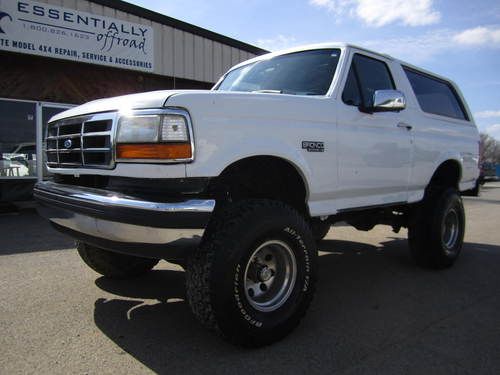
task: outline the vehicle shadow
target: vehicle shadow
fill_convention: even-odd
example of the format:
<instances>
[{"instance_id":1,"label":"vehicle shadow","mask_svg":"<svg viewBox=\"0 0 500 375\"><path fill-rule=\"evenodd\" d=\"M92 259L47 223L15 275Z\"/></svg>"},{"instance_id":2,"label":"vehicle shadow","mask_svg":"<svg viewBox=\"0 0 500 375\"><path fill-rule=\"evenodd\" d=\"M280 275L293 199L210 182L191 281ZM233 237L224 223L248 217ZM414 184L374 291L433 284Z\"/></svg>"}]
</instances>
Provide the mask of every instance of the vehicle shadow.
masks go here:
<instances>
[{"instance_id":1,"label":"vehicle shadow","mask_svg":"<svg viewBox=\"0 0 500 375\"><path fill-rule=\"evenodd\" d=\"M25 253L54 250L71 249L75 248L74 240L58 232L50 225L49 221L42 218L38 215L34 209L22 210L12 213L0 215L0 256L21 253Z\"/></svg>"},{"instance_id":2,"label":"vehicle shadow","mask_svg":"<svg viewBox=\"0 0 500 375\"><path fill-rule=\"evenodd\" d=\"M447 317L456 315L472 304L498 293L500 256L500 246L467 243L461 258L453 268L441 271L427 271L416 267L408 256L407 241L399 238L390 238L379 246L349 241L325 240L320 243L319 279L316 297L305 319L293 333L282 341L261 349L247 350L234 347L203 329L192 316L185 300L184 289L185 278L183 271L155 270L143 278L131 281L113 281L102 278L95 280L98 287L117 296L110 299L99 299L95 302L94 319L98 328L122 349L156 373L246 373L322 373L352 369L353 365L389 356L392 364L396 361L393 373L402 373L406 367L414 372L437 361L415 363L415 340L424 340L418 348L435 345L457 351L457 329L460 336L460 327L443 331ZM469 356L469 345L464 345L464 352L446 354L451 357L456 354L458 360ZM434 329L441 329L438 343L424 335L432 333Z\"/></svg>"}]
</instances>

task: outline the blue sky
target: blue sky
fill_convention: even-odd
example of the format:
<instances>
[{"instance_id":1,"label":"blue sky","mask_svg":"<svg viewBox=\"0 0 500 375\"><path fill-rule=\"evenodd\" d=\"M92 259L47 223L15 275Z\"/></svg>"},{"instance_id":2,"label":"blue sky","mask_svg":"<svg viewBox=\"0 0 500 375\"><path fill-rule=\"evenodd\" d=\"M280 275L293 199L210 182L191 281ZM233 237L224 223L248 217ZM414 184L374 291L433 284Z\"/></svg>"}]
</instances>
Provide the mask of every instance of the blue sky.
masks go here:
<instances>
[{"instance_id":1,"label":"blue sky","mask_svg":"<svg viewBox=\"0 0 500 375\"><path fill-rule=\"evenodd\" d=\"M133 3L155 11L273 51L297 45L333 41L352 42L396 57L453 79L460 87L473 113L480 130L487 132L500 140L500 1L496 0L291 0L284 1L258 0L182 0L170 1L144 0L128 0Z\"/></svg>"}]
</instances>

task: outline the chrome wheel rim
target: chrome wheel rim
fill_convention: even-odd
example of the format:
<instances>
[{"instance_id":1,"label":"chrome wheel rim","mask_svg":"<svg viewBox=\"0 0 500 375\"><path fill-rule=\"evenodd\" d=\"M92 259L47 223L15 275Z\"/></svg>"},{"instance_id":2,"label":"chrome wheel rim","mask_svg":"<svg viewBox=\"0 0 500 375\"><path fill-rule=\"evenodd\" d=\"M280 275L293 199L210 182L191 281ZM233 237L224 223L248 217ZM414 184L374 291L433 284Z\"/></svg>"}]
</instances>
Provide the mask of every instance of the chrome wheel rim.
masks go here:
<instances>
[{"instance_id":1,"label":"chrome wheel rim","mask_svg":"<svg viewBox=\"0 0 500 375\"><path fill-rule=\"evenodd\" d=\"M289 245L282 241L276 240L272 240L264 243L255 250L250 257L245 269L244 278L244 287L247 300L253 308L260 311L267 312L276 310L286 302L293 290L296 281L297 273L297 268L295 255Z\"/></svg>"},{"instance_id":2,"label":"chrome wheel rim","mask_svg":"<svg viewBox=\"0 0 500 375\"><path fill-rule=\"evenodd\" d=\"M459 234L459 217L457 211L454 209L452 209L447 212L443 222L442 235L442 241L444 245L447 250L451 250L456 244Z\"/></svg>"}]
</instances>

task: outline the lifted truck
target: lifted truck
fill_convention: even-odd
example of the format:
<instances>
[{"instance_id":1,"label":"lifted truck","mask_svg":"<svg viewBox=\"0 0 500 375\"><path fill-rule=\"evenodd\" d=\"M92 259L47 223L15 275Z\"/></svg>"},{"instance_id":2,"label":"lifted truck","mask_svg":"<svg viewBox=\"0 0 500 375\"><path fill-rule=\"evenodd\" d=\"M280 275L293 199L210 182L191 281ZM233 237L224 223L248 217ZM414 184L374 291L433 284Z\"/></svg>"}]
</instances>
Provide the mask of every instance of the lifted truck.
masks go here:
<instances>
[{"instance_id":1,"label":"lifted truck","mask_svg":"<svg viewBox=\"0 0 500 375\"><path fill-rule=\"evenodd\" d=\"M150 271L160 259L184 261L188 302L199 321L232 342L246 346L261 346L283 338L298 324L310 304L315 289L317 270L317 241L323 239L334 222L345 221L360 230L368 230L379 224L408 228L410 252L418 265L437 269L452 266L461 251L466 226L460 192L472 189L478 176L478 131L459 89L451 81L385 55L346 44L321 44L264 55L232 67L210 91L159 91L94 101L56 115L49 123L47 138L47 167L54 175L52 181L39 182L34 190L42 213L60 230L77 239L77 250L86 264L99 273L110 278L131 278Z\"/></svg>"}]
</instances>

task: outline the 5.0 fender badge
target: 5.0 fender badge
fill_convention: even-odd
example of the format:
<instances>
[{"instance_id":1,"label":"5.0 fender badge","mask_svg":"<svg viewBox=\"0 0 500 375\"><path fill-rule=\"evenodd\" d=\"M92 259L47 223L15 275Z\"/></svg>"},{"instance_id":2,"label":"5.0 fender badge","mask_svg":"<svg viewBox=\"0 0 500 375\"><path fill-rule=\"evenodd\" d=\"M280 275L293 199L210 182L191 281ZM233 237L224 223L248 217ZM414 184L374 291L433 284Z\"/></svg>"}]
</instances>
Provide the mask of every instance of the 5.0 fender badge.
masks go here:
<instances>
[{"instance_id":1,"label":"5.0 fender badge","mask_svg":"<svg viewBox=\"0 0 500 375\"><path fill-rule=\"evenodd\" d=\"M302 149L304 149L308 151L309 152L324 152L324 142L314 141L302 141Z\"/></svg>"}]
</instances>

